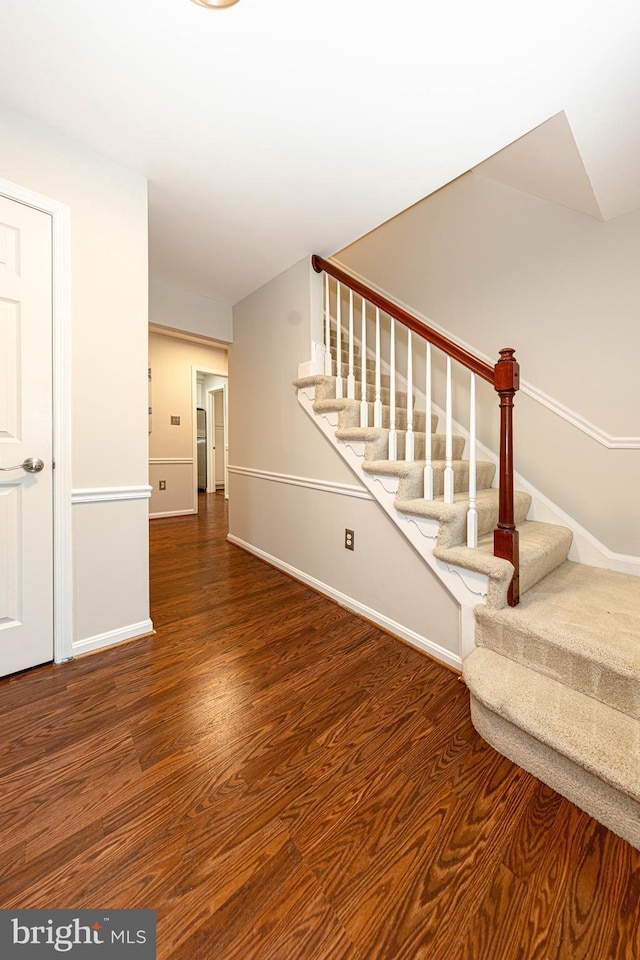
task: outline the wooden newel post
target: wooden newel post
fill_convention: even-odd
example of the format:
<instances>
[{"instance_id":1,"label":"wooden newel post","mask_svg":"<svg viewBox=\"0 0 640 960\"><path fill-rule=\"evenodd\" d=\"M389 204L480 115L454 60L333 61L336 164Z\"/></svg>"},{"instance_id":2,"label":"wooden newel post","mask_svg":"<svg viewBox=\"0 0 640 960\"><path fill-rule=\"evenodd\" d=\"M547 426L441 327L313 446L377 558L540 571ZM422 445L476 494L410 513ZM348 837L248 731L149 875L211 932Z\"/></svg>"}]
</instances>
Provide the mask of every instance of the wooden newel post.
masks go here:
<instances>
[{"instance_id":1,"label":"wooden newel post","mask_svg":"<svg viewBox=\"0 0 640 960\"><path fill-rule=\"evenodd\" d=\"M514 356L514 348L505 348L500 351L500 358L494 368L494 387L500 398L500 453L499 476L499 512L498 525L494 532L494 555L509 561L514 565L514 574L508 593L508 602L511 607L519 603L519 534L515 524L514 507L513 440L513 406L515 393L519 388L519 365Z\"/></svg>"}]
</instances>

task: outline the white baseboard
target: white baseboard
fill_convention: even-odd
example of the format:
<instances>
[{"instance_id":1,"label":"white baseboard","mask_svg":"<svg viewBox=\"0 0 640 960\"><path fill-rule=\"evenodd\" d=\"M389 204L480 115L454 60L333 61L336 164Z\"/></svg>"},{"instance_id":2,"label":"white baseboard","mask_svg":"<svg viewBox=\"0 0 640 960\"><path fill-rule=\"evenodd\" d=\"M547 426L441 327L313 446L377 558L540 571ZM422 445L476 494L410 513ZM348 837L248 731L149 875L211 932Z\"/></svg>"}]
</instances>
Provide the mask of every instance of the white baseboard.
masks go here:
<instances>
[{"instance_id":1,"label":"white baseboard","mask_svg":"<svg viewBox=\"0 0 640 960\"><path fill-rule=\"evenodd\" d=\"M333 600L343 607L374 623L387 631L430 655L435 659L460 671L462 664L460 656L446 649L362 603L348 596L302 571L229 533L227 541L253 554L271 565Z\"/></svg>"},{"instance_id":2,"label":"white baseboard","mask_svg":"<svg viewBox=\"0 0 640 960\"><path fill-rule=\"evenodd\" d=\"M73 657L86 653L114 645L122 642L154 633L153 622L149 619L131 625L81 640L73 641L72 646Z\"/></svg>"},{"instance_id":3,"label":"white baseboard","mask_svg":"<svg viewBox=\"0 0 640 960\"><path fill-rule=\"evenodd\" d=\"M184 516L189 515L193 515L197 514L197 510L192 508L184 510L161 512L149 513L149 519L153 519Z\"/></svg>"}]
</instances>

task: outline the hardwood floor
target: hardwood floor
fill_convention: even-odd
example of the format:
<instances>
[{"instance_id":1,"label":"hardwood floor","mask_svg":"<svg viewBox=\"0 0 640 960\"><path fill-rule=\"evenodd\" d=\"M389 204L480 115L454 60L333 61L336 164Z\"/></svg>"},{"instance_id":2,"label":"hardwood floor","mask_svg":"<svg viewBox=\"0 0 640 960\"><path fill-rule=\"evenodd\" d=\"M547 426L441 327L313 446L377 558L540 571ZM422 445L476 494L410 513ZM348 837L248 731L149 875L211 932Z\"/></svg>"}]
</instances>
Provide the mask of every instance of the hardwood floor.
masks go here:
<instances>
[{"instance_id":1,"label":"hardwood floor","mask_svg":"<svg viewBox=\"0 0 640 960\"><path fill-rule=\"evenodd\" d=\"M226 542L226 511L222 497L201 495L201 515L151 523L152 614L157 634L59 667L46 666L0 682L0 907L155 907L160 960L546 960L636 960L640 955L640 853L488 747L470 725L466 687L451 672Z\"/></svg>"}]
</instances>

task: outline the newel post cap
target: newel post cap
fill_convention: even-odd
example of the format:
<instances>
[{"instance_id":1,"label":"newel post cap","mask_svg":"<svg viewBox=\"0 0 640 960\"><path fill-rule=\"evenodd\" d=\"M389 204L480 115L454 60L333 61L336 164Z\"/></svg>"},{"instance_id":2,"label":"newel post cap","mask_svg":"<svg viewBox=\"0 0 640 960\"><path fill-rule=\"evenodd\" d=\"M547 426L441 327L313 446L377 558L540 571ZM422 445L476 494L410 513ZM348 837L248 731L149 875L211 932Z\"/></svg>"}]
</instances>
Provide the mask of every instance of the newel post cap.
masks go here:
<instances>
[{"instance_id":1,"label":"newel post cap","mask_svg":"<svg viewBox=\"0 0 640 960\"><path fill-rule=\"evenodd\" d=\"M513 391L514 392L518 390L520 385L520 370L518 361L515 358L515 349L510 347L499 350L500 358L494 368L494 387L497 392Z\"/></svg>"}]
</instances>

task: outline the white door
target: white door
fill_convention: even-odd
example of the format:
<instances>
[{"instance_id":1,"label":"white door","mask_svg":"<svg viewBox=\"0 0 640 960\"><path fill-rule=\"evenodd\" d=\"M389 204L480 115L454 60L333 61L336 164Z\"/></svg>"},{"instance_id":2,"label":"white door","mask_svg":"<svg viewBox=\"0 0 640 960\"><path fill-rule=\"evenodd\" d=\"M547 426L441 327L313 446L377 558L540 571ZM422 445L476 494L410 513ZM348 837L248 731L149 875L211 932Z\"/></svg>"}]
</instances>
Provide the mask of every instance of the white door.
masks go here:
<instances>
[{"instance_id":1,"label":"white door","mask_svg":"<svg viewBox=\"0 0 640 960\"><path fill-rule=\"evenodd\" d=\"M210 457L211 471L207 492L216 492L219 488L224 488L225 498L228 498L228 488L227 471L228 449L226 398L226 386L221 386L208 391L208 407L210 420L213 424L213 431L211 437Z\"/></svg>"},{"instance_id":2,"label":"white door","mask_svg":"<svg viewBox=\"0 0 640 960\"><path fill-rule=\"evenodd\" d=\"M53 659L53 537L52 428L52 226L51 216L0 196L0 675L7 675ZM36 472L27 471L22 464L32 467Z\"/></svg>"}]
</instances>

